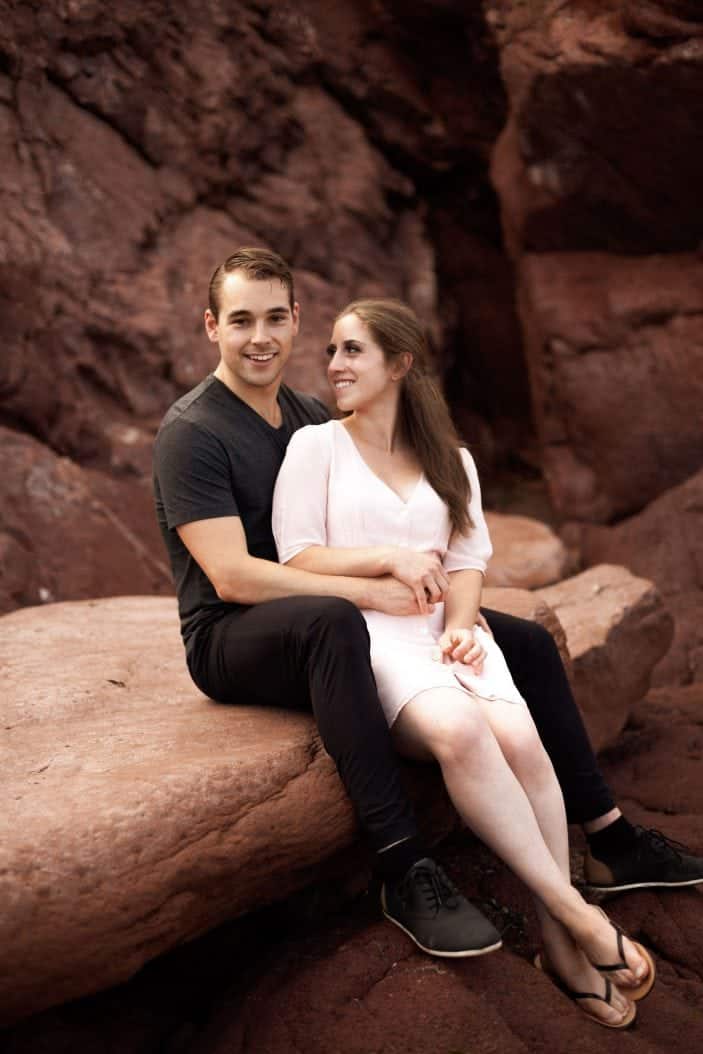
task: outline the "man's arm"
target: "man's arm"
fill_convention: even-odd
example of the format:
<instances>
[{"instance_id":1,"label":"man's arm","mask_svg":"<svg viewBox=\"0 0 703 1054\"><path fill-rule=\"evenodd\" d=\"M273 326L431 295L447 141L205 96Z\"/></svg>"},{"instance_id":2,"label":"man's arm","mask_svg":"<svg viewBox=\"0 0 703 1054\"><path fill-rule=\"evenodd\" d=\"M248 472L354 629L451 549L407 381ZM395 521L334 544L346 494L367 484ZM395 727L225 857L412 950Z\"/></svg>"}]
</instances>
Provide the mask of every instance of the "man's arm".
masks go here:
<instances>
[{"instance_id":1,"label":"man's arm","mask_svg":"<svg viewBox=\"0 0 703 1054\"><path fill-rule=\"evenodd\" d=\"M287 566L323 575L346 575L368 578L390 575L409 588L415 596L418 611L425 614L434 609L432 605L443 600L449 587L449 582L437 553L417 551L406 547L396 546L377 546L344 548L312 545L298 553L287 561Z\"/></svg>"},{"instance_id":2,"label":"man's arm","mask_svg":"<svg viewBox=\"0 0 703 1054\"><path fill-rule=\"evenodd\" d=\"M186 523L177 527L179 536L210 581L222 601L252 604L294 595L338 596L348 600L360 608L374 609L390 614L401 615L418 614L418 607L412 590L391 576L369 578L350 576L318 574L251 556L247 549L246 538L239 516L226 516Z\"/></svg>"}]
</instances>

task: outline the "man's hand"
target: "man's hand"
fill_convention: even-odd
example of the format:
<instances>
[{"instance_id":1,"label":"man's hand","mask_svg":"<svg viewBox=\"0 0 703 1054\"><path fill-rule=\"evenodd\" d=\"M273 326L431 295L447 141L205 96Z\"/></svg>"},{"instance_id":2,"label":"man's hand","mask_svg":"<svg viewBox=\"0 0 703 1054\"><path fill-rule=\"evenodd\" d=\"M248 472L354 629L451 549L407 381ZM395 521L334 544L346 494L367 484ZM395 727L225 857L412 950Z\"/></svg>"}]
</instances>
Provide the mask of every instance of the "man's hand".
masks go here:
<instances>
[{"instance_id":1,"label":"man's hand","mask_svg":"<svg viewBox=\"0 0 703 1054\"><path fill-rule=\"evenodd\" d=\"M435 552L422 552L402 547L394 547L387 561L388 569L391 575L413 591L419 612L425 614L433 610L432 605L443 600L450 583L440 559Z\"/></svg>"},{"instance_id":2,"label":"man's hand","mask_svg":"<svg viewBox=\"0 0 703 1054\"><path fill-rule=\"evenodd\" d=\"M475 639L473 629L460 628L445 631L437 642L440 652L440 658L443 663L459 662L472 668L473 672L480 676L482 670L486 652L479 640Z\"/></svg>"},{"instance_id":3,"label":"man's hand","mask_svg":"<svg viewBox=\"0 0 703 1054\"><path fill-rule=\"evenodd\" d=\"M415 593L411 588L392 575L385 576L368 580L368 603L364 605L374 610L392 615L418 615L420 611ZM423 597L426 611L431 611L435 608Z\"/></svg>"}]
</instances>

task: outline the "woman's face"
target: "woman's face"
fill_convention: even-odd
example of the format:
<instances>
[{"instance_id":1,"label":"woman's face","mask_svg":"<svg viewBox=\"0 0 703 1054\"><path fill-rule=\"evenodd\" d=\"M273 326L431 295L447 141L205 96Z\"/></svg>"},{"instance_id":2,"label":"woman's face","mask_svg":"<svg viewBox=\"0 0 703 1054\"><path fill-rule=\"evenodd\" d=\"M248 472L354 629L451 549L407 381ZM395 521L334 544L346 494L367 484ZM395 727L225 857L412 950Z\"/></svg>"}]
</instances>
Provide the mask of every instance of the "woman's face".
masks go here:
<instances>
[{"instance_id":1,"label":"woman's face","mask_svg":"<svg viewBox=\"0 0 703 1054\"><path fill-rule=\"evenodd\" d=\"M394 405L398 395L397 370L387 362L382 349L374 340L369 328L354 314L348 314L339 319L335 324L328 350L328 377L334 391L338 409L346 413L389 401L390 406Z\"/></svg>"}]
</instances>

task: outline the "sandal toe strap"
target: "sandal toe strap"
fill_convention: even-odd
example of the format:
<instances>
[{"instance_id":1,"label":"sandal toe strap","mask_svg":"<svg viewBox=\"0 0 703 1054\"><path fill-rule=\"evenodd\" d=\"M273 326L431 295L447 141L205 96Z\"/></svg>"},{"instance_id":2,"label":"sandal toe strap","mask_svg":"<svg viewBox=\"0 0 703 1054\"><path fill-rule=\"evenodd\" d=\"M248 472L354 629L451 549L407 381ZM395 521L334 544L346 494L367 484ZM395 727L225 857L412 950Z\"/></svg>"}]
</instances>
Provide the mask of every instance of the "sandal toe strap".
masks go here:
<instances>
[{"instance_id":1,"label":"sandal toe strap","mask_svg":"<svg viewBox=\"0 0 703 1054\"><path fill-rule=\"evenodd\" d=\"M605 978L605 982L606 986L605 991L605 995L601 995L597 993L569 991L568 993L574 1000L593 999L603 1002L609 1005L611 1005L612 984L609 979Z\"/></svg>"},{"instance_id":2,"label":"sandal toe strap","mask_svg":"<svg viewBox=\"0 0 703 1054\"><path fill-rule=\"evenodd\" d=\"M594 964L595 968L600 972L604 973L630 969L625 958L622 929L614 923L611 922L611 925L615 931L617 936L617 949L620 956L620 961L610 965L602 965Z\"/></svg>"}]
</instances>

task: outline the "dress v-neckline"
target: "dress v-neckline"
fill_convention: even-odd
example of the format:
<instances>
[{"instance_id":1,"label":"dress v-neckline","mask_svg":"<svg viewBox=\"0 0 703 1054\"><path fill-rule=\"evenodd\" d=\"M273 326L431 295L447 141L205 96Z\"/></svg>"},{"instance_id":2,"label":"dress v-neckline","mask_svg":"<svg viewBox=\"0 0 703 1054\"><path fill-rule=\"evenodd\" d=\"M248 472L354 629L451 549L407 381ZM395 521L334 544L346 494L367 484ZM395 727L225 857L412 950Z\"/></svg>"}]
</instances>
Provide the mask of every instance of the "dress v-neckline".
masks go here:
<instances>
[{"instance_id":1,"label":"dress v-neckline","mask_svg":"<svg viewBox=\"0 0 703 1054\"><path fill-rule=\"evenodd\" d=\"M424 472L421 471L414 485L406 500L392 487L375 472L369 465L361 453L353 438L341 421L334 421L333 423L339 426L340 430L344 433L356 456L371 477L397 500L402 506L409 506L414 498L424 479Z\"/></svg>"}]
</instances>

